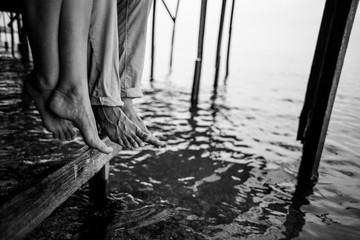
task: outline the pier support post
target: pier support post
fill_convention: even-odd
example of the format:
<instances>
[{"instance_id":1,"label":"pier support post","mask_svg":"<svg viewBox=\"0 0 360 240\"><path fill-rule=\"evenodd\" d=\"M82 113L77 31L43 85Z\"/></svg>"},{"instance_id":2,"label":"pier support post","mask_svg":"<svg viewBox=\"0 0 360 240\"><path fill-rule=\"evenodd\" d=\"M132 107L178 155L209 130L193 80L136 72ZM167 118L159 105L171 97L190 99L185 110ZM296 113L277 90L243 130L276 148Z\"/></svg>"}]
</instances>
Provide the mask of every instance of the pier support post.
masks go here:
<instances>
[{"instance_id":1,"label":"pier support post","mask_svg":"<svg viewBox=\"0 0 360 240\"><path fill-rule=\"evenodd\" d=\"M192 107L196 106L197 105L199 92L200 80L202 64L203 49L206 18L207 0L202 0L201 5L200 23L199 30L198 43L198 47L197 58L195 62L195 68L193 84L192 90L191 101Z\"/></svg>"},{"instance_id":2,"label":"pier support post","mask_svg":"<svg viewBox=\"0 0 360 240\"><path fill-rule=\"evenodd\" d=\"M233 19L235 4L235 0L232 1L231 13L229 27L229 34L228 39L227 54L226 65L226 69L225 80L228 77L229 73L229 63L230 53L231 43L232 31Z\"/></svg>"},{"instance_id":3,"label":"pier support post","mask_svg":"<svg viewBox=\"0 0 360 240\"><path fill-rule=\"evenodd\" d=\"M175 13L175 15L173 19L173 26L171 42L170 59L170 71L171 73L173 62L173 54L174 46L175 34L176 24L178 13L179 8L180 0L178 0L177 3Z\"/></svg>"},{"instance_id":4,"label":"pier support post","mask_svg":"<svg viewBox=\"0 0 360 240\"><path fill-rule=\"evenodd\" d=\"M109 192L108 181L109 183L109 168L110 166L108 161L101 169L101 170L97 173L89 180L90 194L90 199L94 204L96 207L100 207L100 208L105 206L107 201L107 196Z\"/></svg>"},{"instance_id":5,"label":"pier support post","mask_svg":"<svg viewBox=\"0 0 360 240\"><path fill-rule=\"evenodd\" d=\"M325 6L313 62L309 79L304 106L301 113L297 138L303 142L303 153L298 175L298 184L303 184L308 185L317 180L318 168L332 109L341 72L349 39L359 0L327 0Z\"/></svg>"},{"instance_id":6,"label":"pier support post","mask_svg":"<svg viewBox=\"0 0 360 240\"><path fill-rule=\"evenodd\" d=\"M156 0L153 0L153 11L152 28L152 37L151 54L151 66L150 81L153 82L154 78L154 71L155 53L155 33L156 15Z\"/></svg>"},{"instance_id":7,"label":"pier support post","mask_svg":"<svg viewBox=\"0 0 360 240\"><path fill-rule=\"evenodd\" d=\"M214 89L216 91L218 84L218 79L220 66L221 56L221 49L222 41L223 29L224 21L226 6L227 1L225 0L223 0L222 3L221 13L220 20L217 45L216 57L215 70Z\"/></svg>"}]
</instances>

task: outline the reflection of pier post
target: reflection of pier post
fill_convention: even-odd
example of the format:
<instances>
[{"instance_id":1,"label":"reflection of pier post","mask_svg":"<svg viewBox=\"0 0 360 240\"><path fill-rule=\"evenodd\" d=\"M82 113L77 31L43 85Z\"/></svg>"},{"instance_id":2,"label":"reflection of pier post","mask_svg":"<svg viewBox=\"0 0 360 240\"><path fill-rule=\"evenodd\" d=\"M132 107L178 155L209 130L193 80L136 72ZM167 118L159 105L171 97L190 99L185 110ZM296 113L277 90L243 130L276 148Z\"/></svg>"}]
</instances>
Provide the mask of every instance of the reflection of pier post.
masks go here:
<instances>
[{"instance_id":1,"label":"reflection of pier post","mask_svg":"<svg viewBox=\"0 0 360 240\"><path fill-rule=\"evenodd\" d=\"M218 36L217 49L216 56L215 75L214 86L214 90L216 91L218 84L218 78L220 65L221 55L220 57L221 51L222 36L223 30L224 19L226 7L226 0L223 0L222 2L222 6L220 20Z\"/></svg>"},{"instance_id":2,"label":"reflection of pier post","mask_svg":"<svg viewBox=\"0 0 360 240\"><path fill-rule=\"evenodd\" d=\"M318 168L332 109L341 72L349 39L359 0L327 0L325 6L320 30L312 66L303 109L301 113L298 134L298 140L303 141L303 153L299 171L299 184L309 185L313 181L317 181L317 176Z\"/></svg>"},{"instance_id":3,"label":"reflection of pier post","mask_svg":"<svg viewBox=\"0 0 360 240\"><path fill-rule=\"evenodd\" d=\"M198 45L197 60L196 58L195 67L194 78L192 90L191 101L192 106L196 105L198 101L199 89L201 72L202 62L203 49L204 37L205 30L206 16L207 0L202 0L201 5L200 24L199 28Z\"/></svg>"},{"instance_id":4,"label":"reflection of pier post","mask_svg":"<svg viewBox=\"0 0 360 240\"><path fill-rule=\"evenodd\" d=\"M2 14L4 26L5 42L5 51L7 52L9 48L8 36L6 35L8 35L7 32L7 28L6 23L5 14L3 11Z\"/></svg>"},{"instance_id":5,"label":"reflection of pier post","mask_svg":"<svg viewBox=\"0 0 360 240\"><path fill-rule=\"evenodd\" d=\"M154 80L154 76L153 74L154 70L154 66L155 56L154 57L155 51L155 32L156 14L156 0L154 0L153 3L153 11L152 28L152 39L151 56L151 68L150 81L152 82Z\"/></svg>"},{"instance_id":6,"label":"reflection of pier post","mask_svg":"<svg viewBox=\"0 0 360 240\"><path fill-rule=\"evenodd\" d=\"M301 207L308 204L307 198L311 193L312 192L302 188L297 185L291 201L291 205L289 206L285 221L283 224L285 228L285 231L283 231L284 236L285 234L285 239L292 239L299 236L299 235L302 231L305 224L305 215L306 214L301 211Z\"/></svg>"},{"instance_id":7,"label":"reflection of pier post","mask_svg":"<svg viewBox=\"0 0 360 240\"><path fill-rule=\"evenodd\" d=\"M230 52L231 42L232 32L233 18L234 12L235 0L232 1L231 13L229 27L228 45L227 52L226 69L225 79L226 77L227 79L229 72L229 60Z\"/></svg>"},{"instance_id":8,"label":"reflection of pier post","mask_svg":"<svg viewBox=\"0 0 360 240\"><path fill-rule=\"evenodd\" d=\"M19 41L19 49L23 61L28 62L29 60L29 52L27 38L25 33L24 32L22 19L20 14L18 13L17 12L16 17L17 25Z\"/></svg>"},{"instance_id":9,"label":"reflection of pier post","mask_svg":"<svg viewBox=\"0 0 360 240\"><path fill-rule=\"evenodd\" d=\"M11 52L13 57L15 57L15 48L14 44L15 46L14 35L13 20L14 19L13 14L11 11L10 16L10 21L9 25L11 33Z\"/></svg>"}]
</instances>

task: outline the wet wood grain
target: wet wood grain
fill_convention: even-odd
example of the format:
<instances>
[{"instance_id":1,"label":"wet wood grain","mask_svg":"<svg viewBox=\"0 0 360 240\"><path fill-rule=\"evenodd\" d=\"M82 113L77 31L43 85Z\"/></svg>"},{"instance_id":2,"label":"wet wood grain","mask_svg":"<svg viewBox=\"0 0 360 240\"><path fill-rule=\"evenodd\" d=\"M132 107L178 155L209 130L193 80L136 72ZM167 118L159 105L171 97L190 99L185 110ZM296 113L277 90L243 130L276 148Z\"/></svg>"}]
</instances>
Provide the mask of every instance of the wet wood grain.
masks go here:
<instances>
[{"instance_id":1,"label":"wet wood grain","mask_svg":"<svg viewBox=\"0 0 360 240\"><path fill-rule=\"evenodd\" d=\"M36 180L17 190L17 192L10 195L0 204L0 239L4 240L11 239L22 239L38 225L60 205L85 183L95 175L112 158L116 155L121 148L117 144L113 143L108 139L105 139L106 144L114 148L114 151L110 154L103 154L96 150L84 147L74 153L73 158L65 160L65 164L55 169L45 177Z\"/></svg>"}]
</instances>

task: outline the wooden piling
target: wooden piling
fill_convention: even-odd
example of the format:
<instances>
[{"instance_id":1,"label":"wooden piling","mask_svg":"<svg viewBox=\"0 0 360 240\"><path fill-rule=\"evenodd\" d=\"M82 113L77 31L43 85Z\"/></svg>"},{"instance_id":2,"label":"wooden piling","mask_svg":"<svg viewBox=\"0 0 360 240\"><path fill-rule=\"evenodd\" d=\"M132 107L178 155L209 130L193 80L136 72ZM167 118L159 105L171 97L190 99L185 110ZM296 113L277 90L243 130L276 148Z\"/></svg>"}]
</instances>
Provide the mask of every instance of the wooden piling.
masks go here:
<instances>
[{"instance_id":1,"label":"wooden piling","mask_svg":"<svg viewBox=\"0 0 360 240\"><path fill-rule=\"evenodd\" d=\"M108 185L109 179L109 171L110 167L109 162L107 162L98 173L93 176L89 181L90 193L90 199L96 207L101 208L105 207L106 206L108 193L109 193L109 189Z\"/></svg>"},{"instance_id":2,"label":"wooden piling","mask_svg":"<svg viewBox=\"0 0 360 240\"><path fill-rule=\"evenodd\" d=\"M170 71L171 73L173 62L173 54L174 44L175 34L176 24L178 13L179 6L180 2L180 0L178 0L177 3L174 19L173 17L173 27L171 43L170 60Z\"/></svg>"},{"instance_id":3,"label":"wooden piling","mask_svg":"<svg viewBox=\"0 0 360 240\"><path fill-rule=\"evenodd\" d=\"M153 3L153 11L152 28L152 38L151 55L151 66L150 81L153 82L154 80L154 71L155 53L155 35L156 13L156 0L154 0Z\"/></svg>"},{"instance_id":4,"label":"wooden piling","mask_svg":"<svg viewBox=\"0 0 360 240\"><path fill-rule=\"evenodd\" d=\"M317 180L318 168L332 109L341 72L349 39L359 0L327 0L325 6L321 25L314 57L310 75L303 109L300 118L298 137L303 143L303 153L298 175L298 184L308 185Z\"/></svg>"},{"instance_id":5,"label":"wooden piling","mask_svg":"<svg viewBox=\"0 0 360 240\"><path fill-rule=\"evenodd\" d=\"M207 0L202 0L201 5L200 21L199 28L198 45L197 58L195 62L195 68L193 84L192 91L191 99L191 103L193 107L197 105L199 92L200 78L201 74L202 60L203 53L204 37L205 30L206 18Z\"/></svg>"},{"instance_id":6,"label":"wooden piling","mask_svg":"<svg viewBox=\"0 0 360 240\"><path fill-rule=\"evenodd\" d=\"M222 40L223 28L225 13L227 0L223 0L222 3L221 13L220 20L218 36L217 47L216 57L215 70L214 89L216 91L218 84L218 79L220 66L221 54L221 46Z\"/></svg>"},{"instance_id":7,"label":"wooden piling","mask_svg":"<svg viewBox=\"0 0 360 240\"><path fill-rule=\"evenodd\" d=\"M227 48L227 52L226 67L226 71L225 78L227 78L229 74L229 60L231 44L232 31L233 19L235 4L235 0L232 1L231 13L229 27L228 44Z\"/></svg>"}]
</instances>

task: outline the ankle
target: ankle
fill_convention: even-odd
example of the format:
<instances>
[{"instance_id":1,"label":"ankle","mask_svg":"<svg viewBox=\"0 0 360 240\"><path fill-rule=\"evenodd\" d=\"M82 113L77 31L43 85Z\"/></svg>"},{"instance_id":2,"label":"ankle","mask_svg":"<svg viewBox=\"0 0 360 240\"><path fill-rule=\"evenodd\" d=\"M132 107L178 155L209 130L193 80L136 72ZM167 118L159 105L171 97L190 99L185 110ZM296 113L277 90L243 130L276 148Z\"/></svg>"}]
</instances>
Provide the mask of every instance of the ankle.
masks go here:
<instances>
[{"instance_id":1,"label":"ankle","mask_svg":"<svg viewBox=\"0 0 360 240\"><path fill-rule=\"evenodd\" d=\"M68 83L70 84L64 84L60 81L59 85L56 88L56 90L60 92L69 97L81 97L85 94L83 93L87 93L87 88L77 84Z\"/></svg>"},{"instance_id":2,"label":"ankle","mask_svg":"<svg viewBox=\"0 0 360 240\"><path fill-rule=\"evenodd\" d=\"M88 86L87 82L88 80L86 75L78 73L79 74L75 73L73 74L65 72L65 73L60 74L59 79L59 83L57 87L60 91L65 92L81 93L88 92Z\"/></svg>"},{"instance_id":3,"label":"ankle","mask_svg":"<svg viewBox=\"0 0 360 240\"><path fill-rule=\"evenodd\" d=\"M29 74L30 76L30 82L37 90L42 91L51 91L55 89L57 85L57 77L49 76L45 76L40 73L36 72L33 72Z\"/></svg>"},{"instance_id":4,"label":"ankle","mask_svg":"<svg viewBox=\"0 0 360 240\"><path fill-rule=\"evenodd\" d=\"M124 102L124 106L127 107L132 107L133 105L133 99L131 98L123 98L122 101Z\"/></svg>"}]
</instances>

